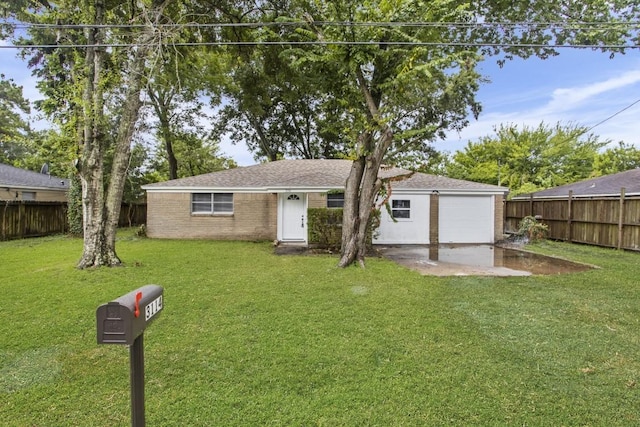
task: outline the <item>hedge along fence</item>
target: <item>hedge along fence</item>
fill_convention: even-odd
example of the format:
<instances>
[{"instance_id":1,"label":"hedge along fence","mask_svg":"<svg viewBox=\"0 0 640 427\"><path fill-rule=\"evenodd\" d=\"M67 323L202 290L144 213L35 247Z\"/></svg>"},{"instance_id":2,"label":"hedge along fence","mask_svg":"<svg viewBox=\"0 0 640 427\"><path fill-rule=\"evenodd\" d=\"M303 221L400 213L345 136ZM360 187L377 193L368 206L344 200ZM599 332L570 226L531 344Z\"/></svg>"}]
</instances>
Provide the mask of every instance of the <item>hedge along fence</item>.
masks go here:
<instances>
[{"instance_id":1,"label":"hedge along fence","mask_svg":"<svg viewBox=\"0 0 640 427\"><path fill-rule=\"evenodd\" d=\"M0 201L0 240L7 240L67 233L69 229L67 214L67 202L53 202L19 201L13 200L9 201ZM119 227L130 227L144 224L146 220L146 204L128 204L124 203L121 209L119 221Z\"/></svg>"},{"instance_id":2,"label":"hedge along fence","mask_svg":"<svg viewBox=\"0 0 640 427\"><path fill-rule=\"evenodd\" d=\"M611 197L575 198L571 192L567 197L550 199L534 198L507 201L505 207L505 228L507 232L517 230L519 222L526 216L534 216L549 227L548 238L552 239L621 249L640 250L640 196L627 197L623 188L620 195Z\"/></svg>"},{"instance_id":3,"label":"hedge along fence","mask_svg":"<svg viewBox=\"0 0 640 427\"><path fill-rule=\"evenodd\" d=\"M343 209L337 208L310 208L308 211L308 233L309 245L334 251L339 251L341 247L343 213ZM373 237L380 223L380 214L379 210L375 210L370 217L367 234L367 244L370 250L372 244Z\"/></svg>"}]
</instances>

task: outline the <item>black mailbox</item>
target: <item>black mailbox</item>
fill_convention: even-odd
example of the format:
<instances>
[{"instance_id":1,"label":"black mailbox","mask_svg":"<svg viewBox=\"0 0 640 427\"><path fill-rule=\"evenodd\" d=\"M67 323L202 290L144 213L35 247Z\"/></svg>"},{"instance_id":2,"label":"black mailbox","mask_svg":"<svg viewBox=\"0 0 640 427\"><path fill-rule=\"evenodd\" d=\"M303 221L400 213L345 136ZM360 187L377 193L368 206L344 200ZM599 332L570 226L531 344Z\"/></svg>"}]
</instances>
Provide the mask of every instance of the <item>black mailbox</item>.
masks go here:
<instances>
[{"instance_id":1,"label":"black mailbox","mask_svg":"<svg viewBox=\"0 0 640 427\"><path fill-rule=\"evenodd\" d=\"M103 305L99 306L96 312L97 322L97 343L102 344L120 344L133 345L135 339L143 333L146 328L159 314L163 308L163 287L156 285L146 285Z\"/></svg>"}]
</instances>

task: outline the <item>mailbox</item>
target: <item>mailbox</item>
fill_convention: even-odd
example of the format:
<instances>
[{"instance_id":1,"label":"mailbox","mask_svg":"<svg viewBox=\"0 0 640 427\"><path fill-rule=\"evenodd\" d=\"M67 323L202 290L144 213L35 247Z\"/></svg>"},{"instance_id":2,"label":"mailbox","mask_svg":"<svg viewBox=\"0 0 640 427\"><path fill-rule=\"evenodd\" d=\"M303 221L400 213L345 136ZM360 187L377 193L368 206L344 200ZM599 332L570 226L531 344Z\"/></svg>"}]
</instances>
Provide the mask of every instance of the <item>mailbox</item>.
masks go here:
<instances>
[{"instance_id":1,"label":"mailbox","mask_svg":"<svg viewBox=\"0 0 640 427\"><path fill-rule=\"evenodd\" d=\"M143 333L146 328L159 314L163 308L163 287L156 285L146 285L103 305L99 306L96 312L97 322L97 343L102 344L120 344L133 345L135 339Z\"/></svg>"}]
</instances>

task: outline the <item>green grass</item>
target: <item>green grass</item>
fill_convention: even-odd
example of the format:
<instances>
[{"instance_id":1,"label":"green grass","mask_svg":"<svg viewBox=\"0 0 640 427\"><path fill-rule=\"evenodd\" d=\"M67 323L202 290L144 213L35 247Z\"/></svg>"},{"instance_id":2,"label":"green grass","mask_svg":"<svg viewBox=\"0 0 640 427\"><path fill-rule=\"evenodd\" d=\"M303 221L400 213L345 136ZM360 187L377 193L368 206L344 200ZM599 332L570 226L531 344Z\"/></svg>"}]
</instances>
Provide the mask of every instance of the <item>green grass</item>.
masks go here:
<instances>
[{"instance_id":1,"label":"green grass","mask_svg":"<svg viewBox=\"0 0 640 427\"><path fill-rule=\"evenodd\" d=\"M336 269L337 258L329 256L275 256L269 243L152 240L135 238L130 231L122 233L117 249L126 267L83 271L74 269L81 252L81 240L63 237L0 242L0 426L125 426L130 424L128 347L96 344L95 309L101 304L150 282L165 287L165 309L145 334L146 380L146 417L148 426L413 426L436 425L640 425L640 307L639 300L640 254L557 243L534 245L532 250L598 265L600 269L569 275L506 278L421 276L384 259L368 259L367 268Z\"/></svg>"}]
</instances>

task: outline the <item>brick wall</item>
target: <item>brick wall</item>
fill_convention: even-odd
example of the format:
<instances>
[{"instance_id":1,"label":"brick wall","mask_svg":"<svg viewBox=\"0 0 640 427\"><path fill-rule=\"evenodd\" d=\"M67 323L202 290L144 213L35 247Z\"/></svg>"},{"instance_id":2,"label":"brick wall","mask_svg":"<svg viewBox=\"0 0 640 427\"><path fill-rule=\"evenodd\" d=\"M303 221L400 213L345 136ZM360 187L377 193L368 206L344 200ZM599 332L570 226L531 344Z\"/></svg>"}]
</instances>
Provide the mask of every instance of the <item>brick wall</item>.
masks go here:
<instances>
[{"instance_id":1,"label":"brick wall","mask_svg":"<svg viewBox=\"0 0 640 427\"><path fill-rule=\"evenodd\" d=\"M147 192L147 198L148 205L147 212L147 233L149 237L160 238L195 238L229 240L275 240L277 231L277 194L243 193L234 193L234 211L232 215L191 215L191 193L183 193Z\"/></svg>"},{"instance_id":2,"label":"brick wall","mask_svg":"<svg viewBox=\"0 0 640 427\"><path fill-rule=\"evenodd\" d=\"M429 244L434 245L436 248L439 243L439 193L432 193L429 197Z\"/></svg>"},{"instance_id":3,"label":"brick wall","mask_svg":"<svg viewBox=\"0 0 640 427\"><path fill-rule=\"evenodd\" d=\"M494 241L499 241L504 239L504 195L495 195L494 198L495 207L494 210Z\"/></svg>"},{"instance_id":4,"label":"brick wall","mask_svg":"<svg viewBox=\"0 0 640 427\"><path fill-rule=\"evenodd\" d=\"M327 200L326 193L308 193L308 207L309 209L316 208L326 208L327 206Z\"/></svg>"}]
</instances>

